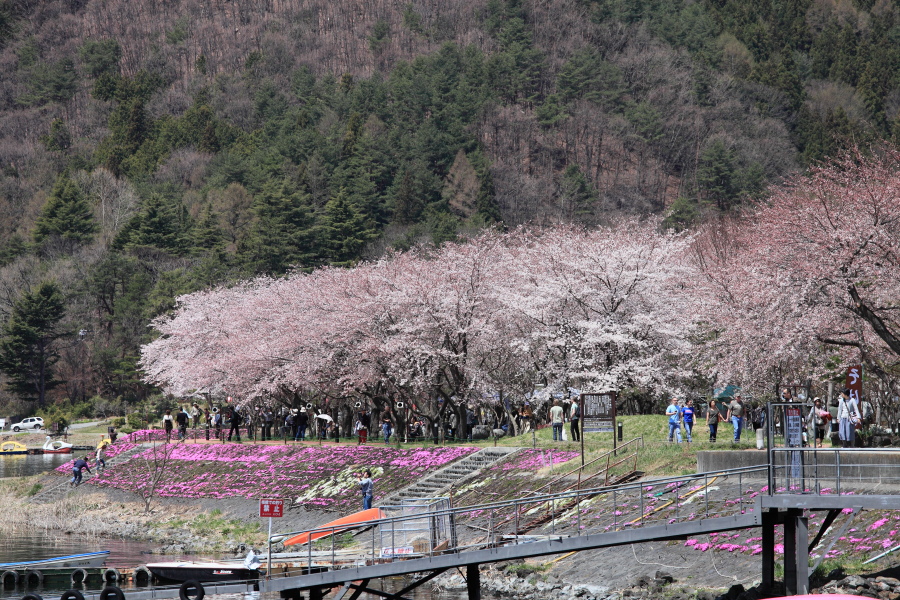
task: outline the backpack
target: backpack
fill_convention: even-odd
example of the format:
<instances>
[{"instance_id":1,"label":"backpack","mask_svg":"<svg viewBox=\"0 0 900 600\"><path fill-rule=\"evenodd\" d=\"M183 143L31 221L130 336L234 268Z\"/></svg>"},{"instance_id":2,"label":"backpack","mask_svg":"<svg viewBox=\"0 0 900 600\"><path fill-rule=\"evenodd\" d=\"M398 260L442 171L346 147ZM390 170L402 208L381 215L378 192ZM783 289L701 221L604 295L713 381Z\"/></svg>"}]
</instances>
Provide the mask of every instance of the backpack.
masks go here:
<instances>
[{"instance_id":1,"label":"backpack","mask_svg":"<svg viewBox=\"0 0 900 600\"><path fill-rule=\"evenodd\" d=\"M232 424L235 426L239 426L242 424L243 420L242 415L241 417L240 413L235 411L232 416Z\"/></svg>"}]
</instances>

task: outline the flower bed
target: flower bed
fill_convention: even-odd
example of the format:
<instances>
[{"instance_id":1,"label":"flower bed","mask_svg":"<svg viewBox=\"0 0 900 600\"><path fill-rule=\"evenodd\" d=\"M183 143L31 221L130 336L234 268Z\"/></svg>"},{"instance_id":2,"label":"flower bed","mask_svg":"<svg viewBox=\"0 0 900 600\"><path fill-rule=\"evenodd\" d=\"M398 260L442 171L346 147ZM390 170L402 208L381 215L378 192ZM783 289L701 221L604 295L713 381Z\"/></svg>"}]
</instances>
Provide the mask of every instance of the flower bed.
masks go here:
<instances>
[{"instance_id":1,"label":"flower bed","mask_svg":"<svg viewBox=\"0 0 900 600\"><path fill-rule=\"evenodd\" d=\"M554 451L531 449L523 449L487 469L483 477L460 488L454 495L455 505L462 506L480 504L511 499L541 488L554 477L562 474L563 470L557 470L551 474L549 468L572 460L580 455L577 451ZM539 472L546 473L543 477L539 476Z\"/></svg>"},{"instance_id":2,"label":"flower bed","mask_svg":"<svg viewBox=\"0 0 900 600\"><path fill-rule=\"evenodd\" d=\"M112 487L140 493L145 490L156 464L162 464L162 457L167 454L163 475L154 494L163 497L208 498L247 497L284 497L306 505L335 510L355 508L362 504L356 479L365 468L372 469L377 497L383 497L431 471L474 452L477 448L458 447L399 450L395 448L379 446L278 446L171 444L148 449L92 478L89 483L103 487Z\"/></svg>"}]
</instances>

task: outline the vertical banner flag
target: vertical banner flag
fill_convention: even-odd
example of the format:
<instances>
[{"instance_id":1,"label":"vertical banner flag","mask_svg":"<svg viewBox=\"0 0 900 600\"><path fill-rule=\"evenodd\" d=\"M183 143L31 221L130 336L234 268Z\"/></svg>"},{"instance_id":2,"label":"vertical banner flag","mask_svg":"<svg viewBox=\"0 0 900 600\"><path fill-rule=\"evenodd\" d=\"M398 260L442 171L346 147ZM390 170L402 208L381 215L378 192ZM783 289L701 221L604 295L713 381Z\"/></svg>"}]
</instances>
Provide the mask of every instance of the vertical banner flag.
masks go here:
<instances>
[{"instance_id":1,"label":"vertical banner flag","mask_svg":"<svg viewBox=\"0 0 900 600\"><path fill-rule=\"evenodd\" d=\"M862 393L862 374L863 370L861 365L855 365L848 368L846 379L846 388L850 390L850 398L856 402L858 407L860 404Z\"/></svg>"}]
</instances>

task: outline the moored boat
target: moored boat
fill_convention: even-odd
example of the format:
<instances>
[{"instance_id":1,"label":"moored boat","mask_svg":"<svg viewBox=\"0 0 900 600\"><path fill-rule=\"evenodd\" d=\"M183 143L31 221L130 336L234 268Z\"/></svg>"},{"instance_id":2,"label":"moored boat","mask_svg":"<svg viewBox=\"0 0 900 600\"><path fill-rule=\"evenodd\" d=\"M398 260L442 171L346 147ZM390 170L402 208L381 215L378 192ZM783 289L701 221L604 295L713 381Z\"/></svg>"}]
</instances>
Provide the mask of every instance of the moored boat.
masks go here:
<instances>
[{"instance_id":1,"label":"moored boat","mask_svg":"<svg viewBox=\"0 0 900 600\"><path fill-rule=\"evenodd\" d=\"M62 569L93 568L102 567L110 551L99 551L97 552L87 553L20 562L0 563L0 570L18 570L22 569L37 570Z\"/></svg>"},{"instance_id":2,"label":"moored boat","mask_svg":"<svg viewBox=\"0 0 900 600\"><path fill-rule=\"evenodd\" d=\"M49 436L47 435L45 443L42 448L44 453L58 454L72 453L73 444L68 443L61 440L54 440Z\"/></svg>"},{"instance_id":3,"label":"moored boat","mask_svg":"<svg viewBox=\"0 0 900 600\"><path fill-rule=\"evenodd\" d=\"M249 568L240 563L216 562L201 562L184 561L176 562L149 563L144 566L157 578L170 581L181 582L192 580L200 582L217 582L254 580L259 578L260 570L253 568Z\"/></svg>"},{"instance_id":4,"label":"moored boat","mask_svg":"<svg viewBox=\"0 0 900 600\"><path fill-rule=\"evenodd\" d=\"M19 442L11 441L7 441L0 444L0 454L6 455L15 454L27 454L28 450L26 446Z\"/></svg>"}]
</instances>

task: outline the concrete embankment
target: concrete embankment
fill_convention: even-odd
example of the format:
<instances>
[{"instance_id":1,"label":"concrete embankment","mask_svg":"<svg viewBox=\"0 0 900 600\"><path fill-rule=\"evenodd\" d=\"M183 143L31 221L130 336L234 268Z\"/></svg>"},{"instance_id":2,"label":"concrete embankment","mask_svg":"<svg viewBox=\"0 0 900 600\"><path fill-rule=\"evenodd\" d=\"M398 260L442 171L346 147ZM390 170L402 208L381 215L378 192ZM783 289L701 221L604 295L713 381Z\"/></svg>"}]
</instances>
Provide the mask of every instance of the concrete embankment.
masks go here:
<instances>
[{"instance_id":1,"label":"concrete embankment","mask_svg":"<svg viewBox=\"0 0 900 600\"><path fill-rule=\"evenodd\" d=\"M846 487L861 485L873 490L886 487L896 489L900 480L900 450L843 449L838 452L829 448L816 450L805 448L797 452L797 465L802 464L807 486L814 486L817 481L820 487L838 488L838 475ZM750 467L761 467L768 464L768 453L764 450L723 451L697 451L697 473L703 473ZM775 455L775 464L780 466L775 473L784 474L784 464L794 460L794 452L778 451ZM761 473L753 477L761 479L766 475Z\"/></svg>"}]
</instances>

